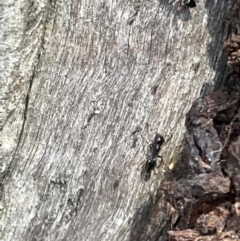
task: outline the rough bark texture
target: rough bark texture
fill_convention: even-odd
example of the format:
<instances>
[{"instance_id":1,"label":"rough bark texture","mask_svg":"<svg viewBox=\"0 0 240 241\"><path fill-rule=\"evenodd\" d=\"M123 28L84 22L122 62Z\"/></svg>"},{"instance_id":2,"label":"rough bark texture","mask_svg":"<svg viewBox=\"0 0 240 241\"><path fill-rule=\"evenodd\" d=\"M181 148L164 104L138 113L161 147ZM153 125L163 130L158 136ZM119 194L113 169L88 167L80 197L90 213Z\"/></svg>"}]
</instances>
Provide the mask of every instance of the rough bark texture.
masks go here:
<instances>
[{"instance_id":1,"label":"rough bark texture","mask_svg":"<svg viewBox=\"0 0 240 241\"><path fill-rule=\"evenodd\" d=\"M215 92L210 95L195 101L187 116L186 122L187 130L185 137L185 147L183 152L168 180L163 185L166 192L166 198L178 212L178 217L176 221L173 225L176 231L170 231L171 240L179 240L179 235L183 238L182 240L226 240L226 235L236 240L240 240L239 206L240 188L239 190L240 177L239 173L240 167L239 159L240 155L239 149L240 145L239 141L240 129L239 115L240 104L239 91L224 88ZM199 233L194 239L189 237L194 234ZM184 238L184 228L185 230L185 239ZM180 171L184 168L184 172Z\"/></svg>"},{"instance_id":2,"label":"rough bark texture","mask_svg":"<svg viewBox=\"0 0 240 241\"><path fill-rule=\"evenodd\" d=\"M143 0L127 1L71 0L55 1L40 0L31 2L26 0L16 1L12 0L1 4L0 18L1 38L0 76L1 80L0 99L1 107L0 124L1 158L0 181L0 239L5 241L36 240L54 241L61 240L119 240L167 240L167 233L174 221L171 212L171 205L164 201L162 192L157 189L161 181L164 169L176 157L184 131L184 117L196 97L222 85L228 75L226 64L221 48L228 31L228 26L223 17L234 1L230 0L199 1L196 8L178 11L178 7L167 1L147 1ZM140 163L146 159L148 140L152 140L156 131L166 136L173 134L172 140L162 149L164 161L148 182L141 182L140 177ZM224 198L226 189L221 192ZM218 179L225 180L220 174Z\"/></svg>"},{"instance_id":3,"label":"rough bark texture","mask_svg":"<svg viewBox=\"0 0 240 241\"><path fill-rule=\"evenodd\" d=\"M186 116L186 125L187 131L184 138L184 149L179 158L175 166L163 183L167 201L174 207L177 217L173 225L173 230L169 231L169 241L176 241L184 240L197 241L215 241L240 240L240 129L240 98L239 85L240 63L238 55L240 48L240 17L239 13L240 7L240 1L237 1L232 10L226 15L226 19L231 23L230 33L229 37L222 47L227 56L231 72L227 85L210 94L196 100L189 111Z\"/></svg>"}]
</instances>

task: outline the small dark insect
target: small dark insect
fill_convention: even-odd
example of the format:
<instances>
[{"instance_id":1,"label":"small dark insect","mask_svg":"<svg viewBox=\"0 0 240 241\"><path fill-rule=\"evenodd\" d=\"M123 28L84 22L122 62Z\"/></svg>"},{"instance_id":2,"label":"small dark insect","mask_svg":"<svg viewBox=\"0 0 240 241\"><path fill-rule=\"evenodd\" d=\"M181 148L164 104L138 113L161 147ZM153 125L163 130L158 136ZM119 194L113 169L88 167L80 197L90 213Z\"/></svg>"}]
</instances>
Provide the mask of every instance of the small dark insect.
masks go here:
<instances>
[{"instance_id":1,"label":"small dark insect","mask_svg":"<svg viewBox=\"0 0 240 241\"><path fill-rule=\"evenodd\" d=\"M179 3L179 9L184 8L192 8L196 7L196 1L194 0L170 0L171 3L172 1L175 5L175 3Z\"/></svg>"},{"instance_id":2,"label":"small dark insect","mask_svg":"<svg viewBox=\"0 0 240 241\"><path fill-rule=\"evenodd\" d=\"M189 8L193 8L196 7L196 3L195 0L184 0L184 5Z\"/></svg>"},{"instance_id":3,"label":"small dark insect","mask_svg":"<svg viewBox=\"0 0 240 241\"><path fill-rule=\"evenodd\" d=\"M146 182L147 181L149 180L151 175L151 171L156 167L157 158L161 158L161 160L163 159L162 156L159 155L159 151L160 151L163 144L164 144L165 140L163 136L157 133L155 136L154 140L149 146L150 150L150 154L151 155L147 156L147 160L144 167L143 172L143 178Z\"/></svg>"}]
</instances>

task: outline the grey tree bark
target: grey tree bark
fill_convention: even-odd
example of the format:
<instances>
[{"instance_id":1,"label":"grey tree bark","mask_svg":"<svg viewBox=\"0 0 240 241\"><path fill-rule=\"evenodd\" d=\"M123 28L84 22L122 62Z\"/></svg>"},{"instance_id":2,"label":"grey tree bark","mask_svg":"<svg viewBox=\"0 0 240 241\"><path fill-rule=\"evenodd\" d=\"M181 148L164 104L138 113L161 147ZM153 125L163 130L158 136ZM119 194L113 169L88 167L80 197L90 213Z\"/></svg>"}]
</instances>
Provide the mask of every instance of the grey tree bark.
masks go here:
<instances>
[{"instance_id":1,"label":"grey tree bark","mask_svg":"<svg viewBox=\"0 0 240 241\"><path fill-rule=\"evenodd\" d=\"M5 241L36 240L54 241L61 240L100 240L137 240L137 231L133 232L146 204L153 200L164 172L177 154L184 130L184 118L193 100L200 95L222 84L227 79L227 71L221 47L229 28L224 21L224 16L234 0L216 1L199 0L196 8L178 10L177 6L165 0L159 2L138 0L127 1L93 0L49 1L45 0L31 1L22 0L1 2L0 18L1 38L0 42L1 50L0 66L1 90L0 140L1 144L0 195L0 239ZM166 137L172 134L172 139L162 150L163 162L148 182L140 180L141 164L146 158L148 145L157 131ZM166 224L166 214L168 207L163 201L157 215L158 219L155 229L162 230L154 238L149 234L141 236L141 240L166 240L166 230L171 220ZM147 219L144 227L148 229Z\"/></svg>"}]
</instances>

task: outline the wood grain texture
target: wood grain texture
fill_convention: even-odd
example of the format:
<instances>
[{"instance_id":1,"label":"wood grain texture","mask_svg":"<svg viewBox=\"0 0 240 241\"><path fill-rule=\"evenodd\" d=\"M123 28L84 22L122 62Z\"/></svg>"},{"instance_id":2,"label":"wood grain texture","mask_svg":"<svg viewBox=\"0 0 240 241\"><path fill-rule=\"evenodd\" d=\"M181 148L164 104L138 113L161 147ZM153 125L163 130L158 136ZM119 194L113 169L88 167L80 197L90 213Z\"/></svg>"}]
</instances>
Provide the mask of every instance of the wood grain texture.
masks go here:
<instances>
[{"instance_id":1,"label":"wood grain texture","mask_svg":"<svg viewBox=\"0 0 240 241\"><path fill-rule=\"evenodd\" d=\"M226 37L228 27L223 20L225 12L229 9L234 1L200 1L195 9L180 11L167 1L107 1L91 0L52 1L40 0L31 2L24 0L14 1L2 6L0 22L2 33L0 44L2 50L0 62L1 93L1 132L0 136L1 146L1 193L0 238L5 241L36 240L54 241L61 240L105 240L130 240L130 234L136 211L153 195L160 182L162 171L174 154L184 132L184 118L193 100L203 92L207 92L224 82L227 76L227 71L221 50L222 44ZM163 148L164 163L147 183L140 181L140 163L146 158L147 146L157 131L165 136L173 134L171 142ZM159 215L164 222L165 209Z\"/></svg>"}]
</instances>

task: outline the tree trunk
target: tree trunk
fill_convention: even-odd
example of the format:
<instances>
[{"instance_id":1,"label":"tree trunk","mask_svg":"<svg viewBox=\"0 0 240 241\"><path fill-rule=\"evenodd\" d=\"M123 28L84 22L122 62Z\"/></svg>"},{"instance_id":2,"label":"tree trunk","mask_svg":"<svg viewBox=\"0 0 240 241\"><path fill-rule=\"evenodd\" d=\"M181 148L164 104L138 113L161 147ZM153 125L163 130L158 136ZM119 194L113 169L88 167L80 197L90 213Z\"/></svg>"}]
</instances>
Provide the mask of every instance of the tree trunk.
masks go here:
<instances>
[{"instance_id":1,"label":"tree trunk","mask_svg":"<svg viewBox=\"0 0 240 241\"><path fill-rule=\"evenodd\" d=\"M117 240L165 240L172 221L167 214L171 211L164 201L153 207L162 198L156 192L164 173L177 154L185 128L184 127L185 115L194 99L200 95L220 86L227 79L227 67L221 49L228 31L228 26L224 21L224 16L234 0L200 1L196 8L178 10L178 6L166 1L107 1L92 0L50 1L42 0L30 2L23 0L1 4L0 20L2 33L1 40L1 102L0 137L1 145L0 198L1 240L7 241L34 240L85 240ZM141 180L141 163L146 160L149 144L153 139L157 131L167 139L172 134L171 140L162 148L163 162L158 164L148 181ZM156 211L157 222L152 226L148 215L149 211ZM153 235L149 234L149 230L157 230ZM136 238L141 233L141 239Z\"/></svg>"}]
</instances>

